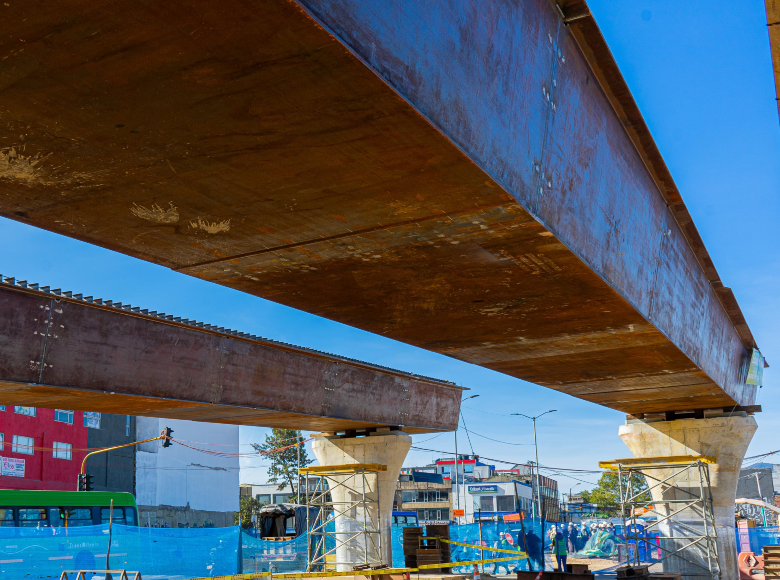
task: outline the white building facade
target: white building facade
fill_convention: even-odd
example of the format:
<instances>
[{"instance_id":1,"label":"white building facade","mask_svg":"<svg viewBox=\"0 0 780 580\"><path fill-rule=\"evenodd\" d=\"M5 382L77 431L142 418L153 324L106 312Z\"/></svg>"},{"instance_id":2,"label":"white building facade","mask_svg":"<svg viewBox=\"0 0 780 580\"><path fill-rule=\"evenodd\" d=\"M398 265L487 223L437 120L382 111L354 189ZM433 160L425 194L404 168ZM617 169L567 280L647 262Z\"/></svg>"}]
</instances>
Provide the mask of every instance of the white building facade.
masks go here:
<instances>
[{"instance_id":1,"label":"white building facade","mask_svg":"<svg viewBox=\"0 0 780 580\"><path fill-rule=\"evenodd\" d=\"M136 456L136 501L139 507L140 525L175 527L221 527L234 525L234 515L239 509L239 429L237 425L216 424L179 420L137 417L136 429L138 440L155 437L168 426L173 430L172 438L181 440L183 444L172 443L170 447L163 447L160 440L138 446Z\"/></svg>"},{"instance_id":2,"label":"white building facade","mask_svg":"<svg viewBox=\"0 0 780 580\"><path fill-rule=\"evenodd\" d=\"M510 481L493 481L477 483L465 483L465 501L461 506L465 511L465 522L471 523L480 519L500 521L502 516L515 513L524 512L526 516L530 516L533 499L532 485L516 480Z\"/></svg>"}]
</instances>

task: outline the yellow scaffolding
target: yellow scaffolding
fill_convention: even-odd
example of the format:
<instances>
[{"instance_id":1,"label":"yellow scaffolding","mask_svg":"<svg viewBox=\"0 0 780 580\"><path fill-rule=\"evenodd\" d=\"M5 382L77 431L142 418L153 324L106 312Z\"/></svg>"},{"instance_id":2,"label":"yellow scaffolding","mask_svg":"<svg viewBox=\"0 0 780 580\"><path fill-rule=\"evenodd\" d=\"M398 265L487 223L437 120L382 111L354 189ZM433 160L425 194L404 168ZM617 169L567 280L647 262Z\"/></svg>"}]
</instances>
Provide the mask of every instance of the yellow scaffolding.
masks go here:
<instances>
[{"instance_id":1,"label":"yellow scaffolding","mask_svg":"<svg viewBox=\"0 0 780 580\"><path fill-rule=\"evenodd\" d=\"M380 502L378 486L378 473L387 471L387 466L379 464L348 464L299 468L299 474L319 477L313 489L306 488L306 504L318 510L314 521L308 520L308 558L307 572L324 570L328 555L336 554L338 549L351 544L353 555L358 552L356 556L346 561L336 561L337 564L350 566L382 564L382 537L380 523ZM334 501L333 491L344 491L344 501Z\"/></svg>"},{"instance_id":2,"label":"yellow scaffolding","mask_svg":"<svg viewBox=\"0 0 780 580\"><path fill-rule=\"evenodd\" d=\"M643 542L648 552L657 548L660 552L657 562L665 562L665 570L668 564L685 571L685 577L703 577L717 580L721 574L716 540L717 536L708 466L716 462L713 457L701 455L684 455L680 456L630 458L599 462L599 467L617 471L621 512L627 563L639 564L639 547ZM643 475L648 484L648 489L640 490L635 488L633 475ZM641 528L637 519L638 514L656 516L656 520ZM651 540L646 537L647 531L655 529L662 533ZM651 493L653 498L649 502L643 495ZM689 485L684 487L679 481L687 481ZM656 546L655 538L660 539L660 546Z\"/></svg>"}]
</instances>

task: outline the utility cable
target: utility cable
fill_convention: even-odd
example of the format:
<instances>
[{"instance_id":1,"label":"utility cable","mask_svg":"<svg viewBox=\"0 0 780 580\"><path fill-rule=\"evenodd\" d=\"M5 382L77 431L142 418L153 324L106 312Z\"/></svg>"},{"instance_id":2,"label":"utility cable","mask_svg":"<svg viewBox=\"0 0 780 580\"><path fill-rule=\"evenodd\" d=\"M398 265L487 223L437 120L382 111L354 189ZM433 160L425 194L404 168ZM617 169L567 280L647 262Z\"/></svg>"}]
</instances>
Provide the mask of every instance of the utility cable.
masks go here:
<instances>
[{"instance_id":1,"label":"utility cable","mask_svg":"<svg viewBox=\"0 0 780 580\"><path fill-rule=\"evenodd\" d=\"M540 465L539 469L555 469L564 472L568 472L586 474L600 474L605 473L605 470L590 470L566 468L550 467ZM520 463L516 461L510 461L483 456L479 456L479 458L504 464L521 466L524 467L531 467L531 464ZM447 455L454 455L454 452L445 451L419 447L417 446L411 446L414 449Z\"/></svg>"},{"instance_id":2,"label":"utility cable","mask_svg":"<svg viewBox=\"0 0 780 580\"><path fill-rule=\"evenodd\" d=\"M462 411L460 412L461 418L463 422L463 428L466 430L467 436L472 453L472 455L475 455L472 443L470 438L470 434L468 429L466 428L465 423L465 419L464 419Z\"/></svg>"},{"instance_id":3,"label":"utility cable","mask_svg":"<svg viewBox=\"0 0 780 580\"><path fill-rule=\"evenodd\" d=\"M461 426L467 433L475 434L474 435L491 441L508 445L519 446L530 446L534 444L530 444L515 443L499 440L488 437L467 429L465 424ZM473 448L472 451L473 453Z\"/></svg>"}]
</instances>

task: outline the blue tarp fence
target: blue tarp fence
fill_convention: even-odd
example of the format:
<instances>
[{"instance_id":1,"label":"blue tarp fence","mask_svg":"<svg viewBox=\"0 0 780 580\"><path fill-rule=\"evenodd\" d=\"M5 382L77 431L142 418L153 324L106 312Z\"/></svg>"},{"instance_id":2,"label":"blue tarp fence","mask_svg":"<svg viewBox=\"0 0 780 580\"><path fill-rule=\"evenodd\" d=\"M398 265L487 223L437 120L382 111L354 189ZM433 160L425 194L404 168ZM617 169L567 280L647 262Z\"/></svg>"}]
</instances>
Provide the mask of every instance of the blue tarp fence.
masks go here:
<instances>
[{"instance_id":1,"label":"blue tarp fence","mask_svg":"<svg viewBox=\"0 0 780 580\"><path fill-rule=\"evenodd\" d=\"M113 525L109 567L141 571L145 580L177 580L233 574L239 572L265 572L273 565L275 573L305 570L307 558L307 536L284 542L261 540L237 527L184 529L133 527ZM0 579L57 580L63 570L84 569L99 569L105 566L109 535L108 525L65 528L0 528ZM505 553L493 553L492 547L523 549L519 522L482 523L481 539L478 524L450 527L451 539L458 542L484 546L484 551L451 544L452 561L464 561L484 558L507 557ZM741 551L761 552L764 545L780 545L780 527L737 530L737 545ZM531 564L537 570L539 559L537 554L536 564L525 559L486 565L486 571L500 573L516 569L527 570ZM549 562L549 524L545 523L542 535L542 521L524 520L525 532L532 530L541 541ZM394 566L403 567L402 527L394 527L392 531ZM468 572L469 567L456 567L455 572ZM507 532L512 538L511 547L506 540Z\"/></svg>"},{"instance_id":2,"label":"blue tarp fence","mask_svg":"<svg viewBox=\"0 0 780 580\"><path fill-rule=\"evenodd\" d=\"M109 565L113 569L140 570L145 579L169 580L236 573L238 566L238 527L185 529L133 527L113 525ZM109 536L108 524L102 526L28 528L0 527L0 579L59 579L62 570L101 569L105 567Z\"/></svg>"},{"instance_id":3,"label":"blue tarp fence","mask_svg":"<svg viewBox=\"0 0 780 580\"><path fill-rule=\"evenodd\" d=\"M253 534L240 531L239 527L183 529L136 527L114 525L111 532L110 569L140 570L145 580L169 580L226 575L240 572L268 571L272 565L278 573L304 570L307 562L307 537L303 536L290 541L281 542L258 539ZM0 528L0 579L57 580L63 570L100 569L105 567L109 536L108 525L62 528ZM496 541L502 549L508 547L501 543L500 532L512 534L515 547L520 526L501 523L486 523L481 527L485 558L502 557L506 554L493 554L491 548ZM458 542L480 544L479 525L452 526L451 538ZM481 558L480 550L454 545L450 549L454 562ZM403 567L402 529L393 527L394 564ZM522 570L528 565L523 559L506 563L512 569L519 564ZM527 529L533 528L540 534L542 523L527 521Z\"/></svg>"},{"instance_id":4,"label":"blue tarp fence","mask_svg":"<svg viewBox=\"0 0 780 580\"><path fill-rule=\"evenodd\" d=\"M780 545L780 528L776 527L757 527L753 528L745 528L737 530L737 548L738 552L753 552L757 554L761 554L765 545Z\"/></svg>"}]
</instances>

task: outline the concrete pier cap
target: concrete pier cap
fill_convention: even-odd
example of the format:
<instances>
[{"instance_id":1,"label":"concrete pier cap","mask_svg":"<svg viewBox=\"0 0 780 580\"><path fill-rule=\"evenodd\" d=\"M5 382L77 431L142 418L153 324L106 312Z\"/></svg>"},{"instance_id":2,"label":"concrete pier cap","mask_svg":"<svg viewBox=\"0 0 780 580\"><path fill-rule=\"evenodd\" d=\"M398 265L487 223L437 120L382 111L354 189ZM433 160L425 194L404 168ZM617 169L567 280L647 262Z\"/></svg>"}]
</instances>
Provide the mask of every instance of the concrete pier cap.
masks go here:
<instances>
[{"instance_id":1,"label":"concrete pier cap","mask_svg":"<svg viewBox=\"0 0 780 580\"><path fill-rule=\"evenodd\" d=\"M629 418L620 428L619 435L635 458L689 455L706 455L714 458L716 463L709 465L710 480L717 537L717 546L722 580L738 578L737 552L735 532L735 503L736 489L743 458L757 428L756 418L741 411L707 418L693 418L654 421ZM664 571L682 573L683 578L702 573L702 569L677 559L670 559L664 563ZM699 489L698 475L689 470L681 474L674 480L682 488ZM660 479L671 476L675 470L662 474L657 471L651 475ZM706 567L703 554L694 554L692 559L700 559L700 564ZM659 490L653 490L653 500L660 501ZM677 516L681 518L702 516L682 513ZM671 540L680 543L680 548L684 540Z\"/></svg>"},{"instance_id":2,"label":"concrete pier cap","mask_svg":"<svg viewBox=\"0 0 780 580\"><path fill-rule=\"evenodd\" d=\"M367 554L371 562L392 565L392 543L391 532L393 499L401 468L412 443L411 436L399 430L379 430L362 437L322 434L316 435L311 447L320 465L378 464L385 465L387 469L367 479L369 487L368 498L375 501L378 493L378 519L376 512L377 504L367 504L367 520L378 521L381 538L381 553L373 546L366 546L365 536L358 536L336 550L336 571L352 571L352 563ZM353 513L335 519L336 533L352 532L355 526L362 526L363 515L352 509ZM354 501L358 498L347 496L354 495L344 486L338 486L330 493L335 503ZM351 483L353 488L362 485L356 481ZM336 476L343 480L353 476Z\"/></svg>"}]
</instances>

